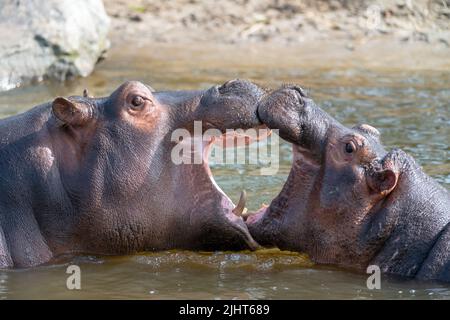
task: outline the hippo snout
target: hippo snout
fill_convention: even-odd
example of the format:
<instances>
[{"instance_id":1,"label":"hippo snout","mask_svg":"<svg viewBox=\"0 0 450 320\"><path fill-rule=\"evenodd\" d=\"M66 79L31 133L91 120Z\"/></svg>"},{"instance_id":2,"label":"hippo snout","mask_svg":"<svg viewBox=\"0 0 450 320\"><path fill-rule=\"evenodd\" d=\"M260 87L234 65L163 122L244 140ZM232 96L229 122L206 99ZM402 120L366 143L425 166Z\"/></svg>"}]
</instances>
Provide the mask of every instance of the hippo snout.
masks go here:
<instances>
[{"instance_id":1,"label":"hippo snout","mask_svg":"<svg viewBox=\"0 0 450 320\"><path fill-rule=\"evenodd\" d=\"M269 127L279 129L281 137L284 139L294 143L299 143L302 137L302 127L304 123L309 123L314 119L310 117L310 99L307 98L306 91L300 87L291 85L292 86L284 86L274 91L262 99L258 105L257 111L260 121Z\"/></svg>"},{"instance_id":2,"label":"hippo snout","mask_svg":"<svg viewBox=\"0 0 450 320\"><path fill-rule=\"evenodd\" d=\"M223 131L227 129L234 129L239 128L246 129L258 126L261 124L260 120L257 114L257 108L259 103L265 95L265 91L257 85L247 80L234 79L226 82L219 86L215 86L206 91L202 97L197 112L197 119L204 120L207 125Z\"/></svg>"}]
</instances>

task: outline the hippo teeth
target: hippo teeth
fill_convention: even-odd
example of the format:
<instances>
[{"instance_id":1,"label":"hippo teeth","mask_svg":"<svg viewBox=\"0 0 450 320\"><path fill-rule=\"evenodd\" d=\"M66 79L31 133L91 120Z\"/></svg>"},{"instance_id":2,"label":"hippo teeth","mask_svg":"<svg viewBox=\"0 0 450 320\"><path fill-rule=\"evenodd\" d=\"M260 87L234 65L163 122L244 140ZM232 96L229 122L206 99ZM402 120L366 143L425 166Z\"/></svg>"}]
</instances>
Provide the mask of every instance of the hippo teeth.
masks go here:
<instances>
[{"instance_id":1,"label":"hippo teeth","mask_svg":"<svg viewBox=\"0 0 450 320\"><path fill-rule=\"evenodd\" d=\"M247 211L247 208L245 207L247 198L247 195L245 190L244 189L241 193L239 201L236 207L232 210L233 214L234 214L239 217L243 216Z\"/></svg>"}]
</instances>

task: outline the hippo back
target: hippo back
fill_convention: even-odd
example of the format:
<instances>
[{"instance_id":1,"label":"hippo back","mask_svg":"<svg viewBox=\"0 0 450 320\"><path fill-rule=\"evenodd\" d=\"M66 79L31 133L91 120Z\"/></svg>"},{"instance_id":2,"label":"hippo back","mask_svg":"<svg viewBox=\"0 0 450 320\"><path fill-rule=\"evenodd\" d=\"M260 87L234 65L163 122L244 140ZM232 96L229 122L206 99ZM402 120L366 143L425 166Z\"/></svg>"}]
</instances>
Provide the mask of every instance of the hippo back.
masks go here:
<instances>
[{"instance_id":1,"label":"hippo back","mask_svg":"<svg viewBox=\"0 0 450 320\"><path fill-rule=\"evenodd\" d=\"M6 145L9 145L24 137L41 130L48 120L51 114L51 103L46 103L37 106L26 112L0 120L0 149Z\"/></svg>"}]
</instances>

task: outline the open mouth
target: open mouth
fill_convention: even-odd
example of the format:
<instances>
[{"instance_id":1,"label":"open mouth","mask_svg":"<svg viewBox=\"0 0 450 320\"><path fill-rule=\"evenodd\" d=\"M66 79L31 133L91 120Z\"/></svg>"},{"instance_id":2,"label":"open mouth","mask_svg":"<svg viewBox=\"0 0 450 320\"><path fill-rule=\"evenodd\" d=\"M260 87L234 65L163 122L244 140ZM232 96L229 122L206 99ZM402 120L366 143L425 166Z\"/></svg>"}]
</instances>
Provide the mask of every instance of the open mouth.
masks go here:
<instances>
[{"instance_id":1,"label":"open mouth","mask_svg":"<svg viewBox=\"0 0 450 320\"><path fill-rule=\"evenodd\" d=\"M227 220L233 227L237 231L245 238L250 249L255 250L261 247L253 238L248 230L246 222L255 213L251 213L246 209L247 194L245 190L241 191L240 197L236 205L230 198L220 187L216 182L213 176L208 159L214 145L217 145L223 148L240 147L240 146L249 145L257 141L266 139L272 132L266 130L264 134L260 134L256 137L247 135L244 133L239 133L235 131L226 133L218 137L214 137L207 141L202 141L202 151L203 149L202 159L203 167L207 174L213 187L218 194L220 194L221 202L222 212Z\"/></svg>"},{"instance_id":2,"label":"open mouth","mask_svg":"<svg viewBox=\"0 0 450 320\"><path fill-rule=\"evenodd\" d=\"M249 213L245 222L252 236L261 246L268 247L280 246L280 228L286 223L286 212L292 204L290 200L296 198L298 192L308 184L308 179L305 178L309 173L317 171L317 165L311 158L308 151L296 145L292 145L292 160L288 175L281 189L271 201L269 205L264 205L257 210ZM295 204L301 206L305 205L303 199L302 201Z\"/></svg>"}]
</instances>

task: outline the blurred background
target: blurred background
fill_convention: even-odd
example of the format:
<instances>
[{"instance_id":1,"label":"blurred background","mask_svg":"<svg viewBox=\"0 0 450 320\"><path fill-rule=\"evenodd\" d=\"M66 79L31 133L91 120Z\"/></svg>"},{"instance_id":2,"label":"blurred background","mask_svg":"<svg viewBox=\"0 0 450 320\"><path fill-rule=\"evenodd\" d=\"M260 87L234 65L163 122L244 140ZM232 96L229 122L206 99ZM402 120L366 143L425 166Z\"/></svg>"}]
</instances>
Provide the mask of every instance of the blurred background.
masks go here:
<instances>
[{"instance_id":1,"label":"blurred background","mask_svg":"<svg viewBox=\"0 0 450 320\"><path fill-rule=\"evenodd\" d=\"M164 0L0 0L0 118L16 114L59 96L80 95L85 87L94 96L108 95L125 80L140 80L159 90L207 88L234 78L246 78L268 87L277 87L284 83L299 83L321 107L346 125L367 123L379 129L387 149L398 147L413 155L424 170L449 190L450 183L450 0L379 0L371 1L323 0L234 0L228 1ZM0 297L115 298L360 298L450 298L450 288L432 284L386 282L380 292L367 291L365 277L336 270L313 267L303 255L268 251L261 253L219 253L209 254L185 252L152 253L116 258L84 257L79 261L89 281L81 292L60 291L65 282L65 268L60 266L20 271L0 272ZM274 176L259 176L259 165L218 165L212 168L216 181L233 200L237 201L241 190L246 189L249 197L248 206L252 211L278 194L289 172L291 159L290 146L283 142L280 153L280 171Z\"/></svg>"},{"instance_id":2,"label":"blurred background","mask_svg":"<svg viewBox=\"0 0 450 320\"><path fill-rule=\"evenodd\" d=\"M156 41L171 42L213 41L223 43L234 43L274 41L280 43L303 43L311 41L338 39L343 41L350 48L359 43L379 37L390 37L404 42L419 41L430 43L438 42L449 46L449 32L450 2L446 0L358 0L354 1L344 0L242 0L220 1L178 0L173 1L149 0L133 1L105 0L106 9L112 18L112 27L117 37L126 37L140 35ZM129 21L135 22L130 26Z\"/></svg>"},{"instance_id":3,"label":"blurred background","mask_svg":"<svg viewBox=\"0 0 450 320\"><path fill-rule=\"evenodd\" d=\"M298 53L298 59L304 59L301 53L308 52L316 56L316 60L337 60L359 58L378 65L399 64L403 67L429 69L448 68L448 55L450 43L450 0L356 0L231 0L227 1L207 0L83 0L76 1L64 0L0 0L0 90L3 91L47 79L61 81L91 74L97 62L114 53L140 51L141 56L156 54L165 50L167 45L180 46L172 54L166 55L166 60L177 60L176 51L185 51L187 56L200 50L214 55L220 45L232 48L232 52L242 53L260 46L261 62L267 48L276 49L281 61L286 47L295 47L304 50ZM228 59L229 53L224 53L222 59Z\"/></svg>"}]
</instances>

